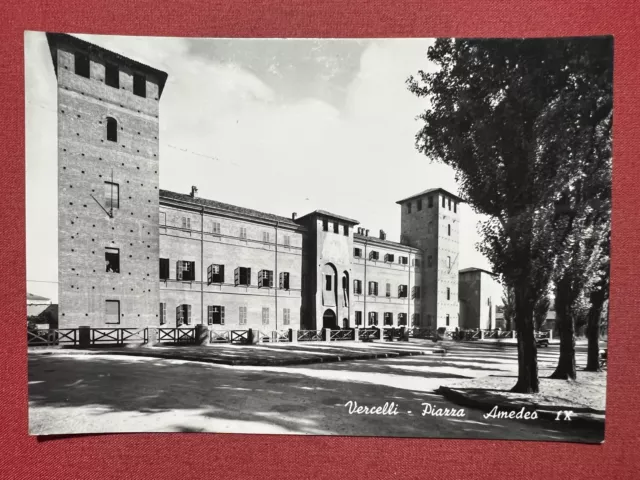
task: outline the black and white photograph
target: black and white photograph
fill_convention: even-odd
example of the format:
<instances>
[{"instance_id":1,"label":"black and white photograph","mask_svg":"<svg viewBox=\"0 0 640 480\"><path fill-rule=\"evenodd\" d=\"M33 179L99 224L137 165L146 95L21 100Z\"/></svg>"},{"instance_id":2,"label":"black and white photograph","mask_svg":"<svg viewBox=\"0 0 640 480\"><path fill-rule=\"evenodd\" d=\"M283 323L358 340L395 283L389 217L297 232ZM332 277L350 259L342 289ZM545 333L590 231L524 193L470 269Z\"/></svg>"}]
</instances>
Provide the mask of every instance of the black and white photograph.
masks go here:
<instances>
[{"instance_id":1,"label":"black and white photograph","mask_svg":"<svg viewBox=\"0 0 640 480\"><path fill-rule=\"evenodd\" d=\"M138 432L189 432L528 440L600 444L605 440L605 422L612 189L613 37L330 39L148 37L26 31L25 36L26 252L29 434L54 435Z\"/></svg>"}]
</instances>

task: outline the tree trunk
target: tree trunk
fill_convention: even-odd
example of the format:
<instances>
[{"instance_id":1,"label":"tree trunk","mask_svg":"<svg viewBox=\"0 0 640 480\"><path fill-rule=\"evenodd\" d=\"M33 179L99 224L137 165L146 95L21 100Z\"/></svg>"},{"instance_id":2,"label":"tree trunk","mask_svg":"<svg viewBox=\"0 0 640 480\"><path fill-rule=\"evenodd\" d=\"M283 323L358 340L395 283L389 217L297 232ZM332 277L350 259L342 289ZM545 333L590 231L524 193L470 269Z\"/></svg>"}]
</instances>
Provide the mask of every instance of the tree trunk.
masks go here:
<instances>
[{"instance_id":1,"label":"tree trunk","mask_svg":"<svg viewBox=\"0 0 640 480\"><path fill-rule=\"evenodd\" d=\"M606 292L603 288L590 294L591 305L589 310L587 328L588 350L586 371L600 372L599 359L600 321L606 296Z\"/></svg>"},{"instance_id":2,"label":"tree trunk","mask_svg":"<svg viewBox=\"0 0 640 480\"><path fill-rule=\"evenodd\" d=\"M576 376L575 349L575 337L574 316L571 311L570 286L564 280L560 280L557 285L555 302L556 312L556 325L558 326L560 341L560 356L556 369L550 377L554 379L575 380Z\"/></svg>"},{"instance_id":3,"label":"tree trunk","mask_svg":"<svg viewBox=\"0 0 640 480\"><path fill-rule=\"evenodd\" d=\"M510 391L520 393L539 393L539 384L537 364L537 350L534 333L533 316L533 303L527 297L527 293L524 288L516 289L515 325L517 332L518 360L518 379L516 384Z\"/></svg>"}]
</instances>

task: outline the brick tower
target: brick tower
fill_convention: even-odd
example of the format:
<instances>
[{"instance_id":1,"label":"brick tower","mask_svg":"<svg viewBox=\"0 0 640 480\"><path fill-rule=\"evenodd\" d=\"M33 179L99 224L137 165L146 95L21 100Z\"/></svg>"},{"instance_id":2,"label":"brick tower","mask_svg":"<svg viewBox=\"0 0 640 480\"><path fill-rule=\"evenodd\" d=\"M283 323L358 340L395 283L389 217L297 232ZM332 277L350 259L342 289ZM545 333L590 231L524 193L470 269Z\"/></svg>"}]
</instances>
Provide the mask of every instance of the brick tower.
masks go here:
<instances>
[{"instance_id":1,"label":"brick tower","mask_svg":"<svg viewBox=\"0 0 640 480\"><path fill-rule=\"evenodd\" d=\"M423 253L422 272L423 291L419 326L433 329L442 327L453 329L458 326L459 316L458 284L459 280L458 268L459 246L459 207L462 200L457 196L443 189L431 189L396 202L402 206L401 221L401 243L420 249Z\"/></svg>"},{"instance_id":2,"label":"brick tower","mask_svg":"<svg viewBox=\"0 0 640 480\"><path fill-rule=\"evenodd\" d=\"M58 82L58 220L59 320L61 329L80 326L103 327L139 327L159 324L159 277L158 268L159 240L158 222L159 200L159 101L167 77L165 73L69 35L48 33L47 37Z\"/></svg>"}]
</instances>

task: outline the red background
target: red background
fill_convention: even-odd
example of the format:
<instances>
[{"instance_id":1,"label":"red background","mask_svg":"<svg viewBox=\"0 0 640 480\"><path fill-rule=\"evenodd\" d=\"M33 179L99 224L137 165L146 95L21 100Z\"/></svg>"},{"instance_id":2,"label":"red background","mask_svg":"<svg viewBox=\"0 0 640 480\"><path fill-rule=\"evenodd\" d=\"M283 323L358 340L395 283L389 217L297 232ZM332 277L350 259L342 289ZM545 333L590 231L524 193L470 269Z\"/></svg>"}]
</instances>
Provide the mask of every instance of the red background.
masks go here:
<instances>
[{"instance_id":1,"label":"red background","mask_svg":"<svg viewBox=\"0 0 640 480\"><path fill-rule=\"evenodd\" d=\"M0 288L3 309L0 318L0 478L108 478L153 478L157 480L176 478L328 478L339 477L376 479L399 478L639 478L637 385L639 377L640 339L636 325L639 309L637 279L640 220L634 204L640 200L640 170L635 168L638 154L640 89L640 7L636 1L586 1L530 0L503 2L496 0L385 1L345 0L296 1L292 0L153 0L13 0L4 4L0 13L2 60L0 64L1 133L0 208L1 233ZM600 446L538 442L248 435L184 434L144 434L79 436L44 440L27 435L27 381L24 327L25 284L23 31L27 29L85 33L221 37L340 37L545 36L615 34L614 208L609 381L607 404L606 442Z\"/></svg>"}]
</instances>

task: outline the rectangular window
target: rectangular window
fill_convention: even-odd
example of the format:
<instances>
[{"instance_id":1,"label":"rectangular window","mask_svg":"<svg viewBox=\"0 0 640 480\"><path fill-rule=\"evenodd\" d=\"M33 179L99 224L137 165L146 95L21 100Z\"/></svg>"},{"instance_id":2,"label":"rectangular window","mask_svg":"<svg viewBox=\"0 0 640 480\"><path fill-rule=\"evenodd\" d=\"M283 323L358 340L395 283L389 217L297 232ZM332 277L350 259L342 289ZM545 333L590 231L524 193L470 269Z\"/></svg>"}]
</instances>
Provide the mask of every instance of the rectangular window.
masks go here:
<instances>
[{"instance_id":1,"label":"rectangular window","mask_svg":"<svg viewBox=\"0 0 640 480\"><path fill-rule=\"evenodd\" d=\"M291 243L290 237L289 235L285 235L284 238L284 246L288 248L290 247Z\"/></svg>"},{"instance_id":2,"label":"rectangular window","mask_svg":"<svg viewBox=\"0 0 640 480\"><path fill-rule=\"evenodd\" d=\"M176 279L180 281L195 281L195 261L177 261L176 268Z\"/></svg>"},{"instance_id":3,"label":"rectangular window","mask_svg":"<svg viewBox=\"0 0 640 480\"><path fill-rule=\"evenodd\" d=\"M138 74L133 74L133 93L138 96L142 97L146 97L146 76Z\"/></svg>"},{"instance_id":4,"label":"rectangular window","mask_svg":"<svg viewBox=\"0 0 640 480\"><path fill-rule=\"evenodd\" d=\"M405 313L399 313L398 316L398 326L406 326L407 324L407 314Z\"/></svg>"},{"instance_id":5,"label":"rectangular window","mask_svg":"<svg viewBox=\"0 0 640 480\"><path fill-rule=\"evenodd\" d=\"M220 234L221 232L221 226L219 222L213 222L212 225L212 233L215 234Z\"/></svg>"},{"instance_id":6,"label":"rectangular window","mask_svg":"<svg viewBox=\"0 0 640 480\"><path fill-rule=\"evenodd\" d=\"M361 293L362 295L362 282L363 281L355 279L357 280L354 280L354 294L360 295Z\"/></svg>"},{"instance_id":7,"label":"rectangular window","mask_svg":"<svg viewBox=\"0 0 640 480\"><path fill-rule=\"evenodd\" d=\"M220 284L224 283L224 265L216 264L210 264L207 269L207 280L209 285L214 283L218 283Z\"/></svg>"},{"instance_id":8,"label":"rectangular window","mask_svg":"<svg viewBox=\"0 0 640 480\"><path fill-rule=\"evenodd\" d=\"M454 214L455 213L457 213L457 202L454 202L453 207Z\"/></svg>"},{"instance_id":9,"label":"rectangular window","mask_svg":"<svg viewBox=\"0 0 640 480\"><path fill-rule=\"evenodd\" d=\"M410 214L411 214L412 209L411 207L411 203L409 203L411 202L407 203L407 213Z\"/></svg>"},{"instance_id":10,"label":"rectangular window","mask_svg":"<svg viewBox=\"0 0 640 480\"><path fill-rule=\"evenodd\" d=\"M251 269L244 267L237 267L234 272L234 282L235 286L241 285L245 285L247 286L251 284Z\"/></svg>"},{"instance_id":11,"label":"rectangular window","mask_svg":"<svg viewBox=\"0 0 640 480\"><path fill-rule=\"evenodd\" d=\"M369 255L369 260L376 260L376 262L379 258L379 252L375 251L372 250Z\"/></svg>"},{"instance_id":12,"label":"rectangular window","mask_svg":"<svg viewBox=\"0 0 640 480\"><path fill-rule=\"evenodd\" d=\"M106 247L105 252L106 272L113 273L120 273L119 254L119 249L117 248Z\"/></svg>"},{"instance_id":13,"label":"rectangular window","mask_svg":"<svg viewBox=\"0 0 640 480\"><path fill-rule=\"evenodd\" d=\"M245 306L240 306L239 309L239 324L242 325L246 325L247 323L247 307Z\"/></svg>"},{"instance_id":14,"label":"rectangular window","mask_svg":"<svg viewBox=\"0 0 640 480\"><path fill-rule=\"evenodd\" d=\"M325 275L325 290L328 291L332 291L333 277L332 275Z\"/></svg>"},{"instance_id":15,"label":"rectangular window","mask_svg":"<svg viewBox=\"0 0 640 480\"><path fill-rule=\"evenodd\" d=\"M337 234L339 233L339 223L335 221L333 223L333 232Z\"/></svg>"},{"instance_id":16,"label":"rectangular window","mask_svg":"<svg viewBox=\"0 0 640 480\"><path fill-rule=\"evenodd\" d=\"M208 325L225 325L225 306L208 306L207 311Z\"/></svg>"},{"instance_id":17,"label":"rectangular window","mask_svg":"<svg viewBox=\"0 0 640 480\"><path fill-rule=\"evenodd\" d=\"M176 311L176 321L178 327L184 324L189 326L191 323L191 305L183 304L177 306Z\"/></svg>"},{"instance_id":18,"label":"rectangular window","mask_svg":"<svg viewBox=\"0 0 640 480\"><path fill-rule=\"evenodd\" d=\"M368 294L373 296L377 296L378 294L378 283L376 282L370 281L368 287Z\"/></svg>"},{"instance_id":19,"label":"rectangular window","mask_svg":"<svg viewBox=\"0 0 640 480\"><path fill-rule=\"evenodd\" d=\"M407 285L399 285L398 288L398 298L406 298L407 296Z\"/></svg>"},{"instance_id":20,"label":"rectangular window","mask_svg":"<svg viewBox=\"0 0 640 480\"><path fill-rule=\"evenodd\" d=\"M161 226L166 225L166 213L164 212L159 212L159 223Z\"/></svg>"},{"instance_id":21,"label":"rectangular window","mask_svg":"<svg viewBox=\"0 0 640 480\"><path fill-rule=\"evenodd\" d=\"M290 309L288 308L284 308L283 311L283 325L290 325Z\"/></svg>"},{"instance_id":22,"label":"rectangular window","mask_svg":"<svg viewBox=\"0 0 640 480\"><path fill-rule=\"evenodd\" d=\"M444 195L442 197L442 206L443 208L446 207L446 199Z\"/></svg>"},{"instance_id":23,"label":"rectangular window","mask_svg":"<svg viewBox=\"0 0 640 480\"><path fill-rule=\"evenodd\" d=\"M420 288L419 286L416 286L412 287L412 299L418 299L421 297L421 293Z\"/></svg>"},{"instance_id":24,"label":"rectangular window","mask_svg":"<svg viewBox=\"0 0 640 480\"><path fill-rule=\"evenodd\" d=\"M163 280L168 280L170 277L170 273L169 269L170 269L169 259L167 258L160 258L159 261L159 267L160 279Z\"/></svg>"},{"instance_id":25,"label":"rectangular window","mask_svg":"<svg viewBox=\"0 0 640 480\"><path fill-rule=\"evenodd\" d=\"M112 324L120 324L120 300L106 300L105 305L105 323Z\"/></svg>"},{"instance_id":26,"label":"rectangular window","mask_svg":"<svg viewBox=\"0 0 640 480\"><path fill-rule=\"evenodd\" d=\"M246 227L240 227L240 238L243 239L247 240L247 232Z\"/></svg>"},{"instance_id":27,"label":"rectangular window","mask_svg":"<svg viewBox=\"0 0 640 480\"><path fill-rule=\"evenodd\" d=\"M269 232L263 232L263 243L269 243Z\"/></svg>"},{"instance_id":28,"label":"rectangular window","mask_svg":"<svg viewBox=\"0 0 640 480\"><path fill-rule=\"evenodd\" d=\"M166 303L160 303L159 305L159 309L160 325L162 325L166 324L167 320L166 307Z\"/></svg>"},{"instance_id":29,"label":"rectangular window","mask_svg":"<svg viewBox=\"0 0 640 480\"><path fill-rule=\"evenodd\" d=\"M267 307L263 307L262 310L262 324L265 325L269 325L269 308Z\"/></svg>"},{"instance_id":30,"label":"rectangular window","mask_svg":"<svg viewBox=\"0 0 640 480\"><path fill-rule=\"evenodd\" d=\"M289 272L280 272L279 277L279 287L280 289L289 290L290 288L290 276Z\"/></svg>"},{"instance_id":31,"label":"rectangular window","mask_svg":"<svg viewBox=\"0 0 640 480\"><path fill-rule=\"evenodd\" d=\"M422 199L418 199L417 202L417 210L420 211L422 210Z\"/></svg>"},{"instance_id":32,"label":"rectangular window","mask_svg":"<svg viewBox=\"0 0 640 480\"><path fill-rule=\"evenodd\" d=\"M119 70L117 65L107 62L105 66L105 84L114 88L120 88L119 81Z\"/></svg>"},{"instance_id":33,"label":"rectangular window","mask_svg":"<svg viewBox=\"0 0 640 480\"><path fill-rule=\"evenodd\" d=\"M190 221L190 217L182 217L182 229L190 230L191 228Z\"/></svg>"},{"instance_id":34,"label":"rectangular window","mask_svg":"<svg viewBox=\"0 0 640 480\"><path fill-rule=\"evenodd\" d=\"M385 312L384 315L384 325L387 326L393 326L393 314L390 312Z\"/></svg>"},{"instance_id":35,"label":"rectangular window","mask_svg":"<svg viewBox=\"0 0 640 480\"><path fill-rule=\"evenodd\" d=\"M344 236L349 236L349 226L345 224L344 226L343 224L343 232Z\"/></svg>"},{"instance_id":36,"label":"rectangular window","mask_svg":"<svg viewBox=\"0 0 640 480\"><path fill-rule=\"evenodd\" d=\"M119 209L119 184L107 181L105 184L105 208L108 210L115 209Z\"/></svg>"},{"instance_id":37,"label":"rectangular window","mask_svg":"<svg viewBox=\"0 0 640 480\"><path fill-rule=\"evenodd\" d=\"M362 311L355 311L355 325L358 326L362 325Z\"/></svg>"},{"instance_id":38,"label":"rectangular window","mask_svg":"<svg viewBox=\"0 0 640 480\"><path fill-rule=\"evenodd\" d=\"M328 221L327 219L323 219L322 222L323 227L323 231L328 231Z\"/></svg>"},{"instance_id":39,"label":"rectangular window","mask_svg":"<svg viewBox=\"0 0 640 480\"><path fill-rule=\"evenodd\" d=\"M269 270L261 270L259 271L258 280L258 287L260 288L262 287L269 288L273 287L273 271Z\"/></svg>"},{"instance_id":40,"label":"rectangular window","mask_svg":"<svg viewBox=\"0 0 640 480\"><path fill-rule=\"evenodd\" d=\"M75 70L75 74L86 78L90 78L90 61L88 56L81 53L74 53Z\"/></svg>"},{"instance_id":41,"label":"rectangular window","mask_svg":"<svg viewBox=\"0 0 640 480\"><path fill-rule=\"evenodd\" d=\"M393 263L395 259L395 255L393 254L385 254L384 260L388 263Z\"/></svg>"},{"instance_id":42,"label":"rectangular window","mask_svg":"<svg viewBox=\"0 0 640 480\"><path fill-rule=\"evenodd\" d=\"M400 256L398 262L399 264L406 265L408 264L408 257L404 256Z\"/></svg>"},{"instance_id":43,"label":"rectangular window","mask_svg":"<svg viewBox=\"0 0 640 480\"><path fill-rule=\"evenodd\" d=\"M448 210L451 211L452 203L451 199L449 197L448 202Z\"/></svg>"},{"instance_id":44,"label":"rectangular window","mask_svg":"<svg viewBox=\"0 0 640 480\"><path fill-rule=\"evenodd\" d=\"M390 283L386 283L386 297L391 297L391 285Z\"/></svg>"},{"instance_id":45,"label":"rectangular window","mask_svg":"<svg viewBox=\"0 0 640 480\"><path fill-rule=\"evenodd\" d=\"M447 300L450 300L450 289L448 286L446 291L447 293Z\"/></svg>"},{"instance_id":46,"label":"rectangular window","mask_svg":"<svg viewBox=\"0 0 640 480\"><path fill-rule=\"evenodd\" d=\"M433 207L433 196L429 196L428 199L428 207L431 208Z\"/></svg>"},{"instance_id":47,"label":"rectangular window","mask_svg":"<svg viewBox=\"0 0 640 480\"><path fill-rule=\"evenodd\" d=\"M373 325L377 326L378 324L378 316L377 312L369 312L369 325Z\"/></svg>"},{"instance_id":48,"label":"rectangular window","mask_svg":"<svg viewBox=\"0 0 640 480\"><path fill-rule=\"evenodd\" d=\"M446 326L449 326L450 324L450 317L447 313L446 318Z\"/></svg>"},{"instance_id":49,"label":"rectangular window","mask_svg":"<svg viewBox=\"0 0 640 480\"><path fill-rule=\"evenodd\" d=\"M359 248L354 248L354 257L359 258L363 257L362 256L362 250Z\"/></svg>"}]
</instances>

